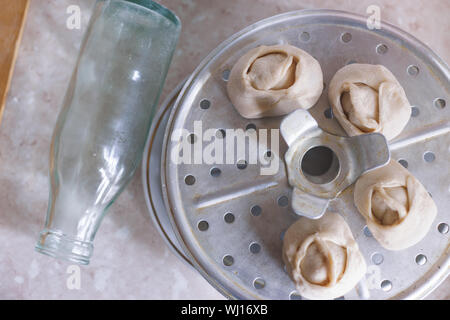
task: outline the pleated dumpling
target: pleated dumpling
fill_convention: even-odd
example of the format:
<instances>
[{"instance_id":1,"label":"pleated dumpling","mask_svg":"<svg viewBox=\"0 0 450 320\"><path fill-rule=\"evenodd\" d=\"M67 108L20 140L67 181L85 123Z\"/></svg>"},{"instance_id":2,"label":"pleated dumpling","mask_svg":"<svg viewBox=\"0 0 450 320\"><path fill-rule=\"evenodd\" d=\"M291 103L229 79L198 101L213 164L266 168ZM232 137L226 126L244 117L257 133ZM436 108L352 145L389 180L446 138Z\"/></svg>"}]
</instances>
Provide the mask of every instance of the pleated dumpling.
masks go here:
<instances>
[{"instance_id":1,"label":"pleated dumpling","mask_svg":"<svg viewBox=\"0 0 450 320\"><path fill-rule=\"evenodd\" d=\"M397 162L392 160L388 165L371 171L360 177L355 185L354 202L360 213L365 217L368 228L380 244L388 250L401 250L410 247L417 243L425 236L437 214L437 208L432 198L424 187L410 172Z\"/></svg>"},{"instance_id":2,"label":"pleated dumpling","mask_svg":"<svg viewBox=\"0 0 450 320\"><path fill-rule=\"evenodd\" d=\"M308 109L316 103L323 90L323 77L321 68L317 60L303 50L290 45L275 45L273 46L260 46L251 50L241 57L233 67L230 74L227 87L228 95L236 110L244 117L249 119L284 115L298 108Z\"/></svg>"},{"instance_id":3,"label":"pleated dumpling","mask_svg":"<svg viewBox=\"0 0 450 320\"><path fill-rule=\"evenodd\" d=\"M333 299L344 295L357 285L366 272L366 264L348 225L340 215L328 212L322 218L315 220L302 217L297 221L286 231L283 242L283 260L290 278L295 282L298 293L302 296L309 299Z\"/></svg>"},{"instance_id":4,"label":"pleated dumpling","mask_svg":"<svg viewBox=\"0 0 450 320\"><path fill-rule=\"evenodd\" d=\"M384 135L388 141L399 135L410 119L411 111L411 107L404 90L395 77L388 69L381 65L359 64L350 64L340 69L331 80L328 94L334 115L348 135L352 136L374 132L378 132Z\"/></svg>"}]
</instances>

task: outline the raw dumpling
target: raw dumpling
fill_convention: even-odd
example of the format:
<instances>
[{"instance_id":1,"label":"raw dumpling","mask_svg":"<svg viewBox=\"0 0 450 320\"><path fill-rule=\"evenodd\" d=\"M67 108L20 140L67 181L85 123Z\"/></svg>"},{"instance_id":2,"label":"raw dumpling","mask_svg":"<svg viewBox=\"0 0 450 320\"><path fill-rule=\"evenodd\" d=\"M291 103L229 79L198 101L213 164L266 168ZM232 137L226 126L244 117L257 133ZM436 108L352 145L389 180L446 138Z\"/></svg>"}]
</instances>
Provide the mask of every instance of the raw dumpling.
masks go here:
<instances>
[{"instance_id":1,"label":"raw dumpling","mask_svg":"<svg viewBox=\"0 0 450 320\"><path fill-rule=\"evenodd\" d=\"M333 299L346 294L359 282L366 272L366 263L354 239L350 229L344 219L339 214L327 212L321 219L313 220L302 217L287 230L283 242L283 259L288 273L295 283L299 294L307 299Z\"/></svg>"},{"instance_id":2,"label":"raw dumpling","mask_svg":"<svg viewBox=\"0 0 450 320\"><path fill-rule=\"evenodd\" d=\"M321 68L317 60L303 50L290 45L277 45L273 46L262 46L252 49L239 59L231 71L227 87L229 97L238 112L244 117L250 119L284 115L298 108L308 109L316 103L323 90L323 77Z\"/></svg>"},{"instance_id":3,"label":"raw dumpling","mask_svg":"<svg viewBox=\"0 0 450 320\"><path fill-rule=\"evenodd\" d=\"M384 135L388 141L397 136L403 130L410 118L411 112L411 108L409 102L403 89L395 77L388 69L381 65L359 64L351 64L342 68L338 71L330 82L329 95L329 99L332 106L333 113L336 118L348 135L352 136L374 132L378 132Z\"/></svg>"},{"instance_id":4,"label":"raw dumpling","mask_svg":"<svg viewBox=\"0 0 450 320\"><path fill-rule=\"evenodd\" d=\"M354 197L355 204L361 214L365 217L368 228L383 247L390 250L401 250L409 247L417 243L425 236L437 214L437 209L433 200L423 185L402 166L392 159L389 165L370 171L359 178L355 186Z\"/></svg>"}]
</instances>

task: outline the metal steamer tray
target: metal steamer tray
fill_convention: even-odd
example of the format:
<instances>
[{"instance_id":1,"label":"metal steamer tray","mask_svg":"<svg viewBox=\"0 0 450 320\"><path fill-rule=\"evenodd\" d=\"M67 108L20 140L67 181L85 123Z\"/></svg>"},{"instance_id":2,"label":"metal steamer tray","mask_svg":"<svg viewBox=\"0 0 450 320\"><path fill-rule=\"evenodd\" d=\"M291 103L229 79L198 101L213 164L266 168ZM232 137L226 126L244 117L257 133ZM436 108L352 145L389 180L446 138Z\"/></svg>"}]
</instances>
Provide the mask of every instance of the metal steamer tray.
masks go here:
<instances>
[{"instance_id":1,"label":"metal steamer tray","mask_svg":"<svg viewBox=\"0 0 450 320\"><path fill-rule=\"evenodd\" d=\"M208 129L218 130L215 139L224 139L223 129L278 129L283 117L249 120L242 117L236 112L227 95L226 88L229 71L240 56L255 46L285 43L297 46L313 55L320 62L324 75L325 89L317 104L309 110L322 129L330 133L345 136L344 132L331 114L327 97L327 85L337 70L350 62L382 64L392 71L404 88L413 107L411 119L401 135L389 143L391 158L397 160L419 179L431 194L438 207L438 214L426 237L416 245L403 251L389 251L380 246L370 233L353 203L353 186L349 187L336 199L331 202L329 209L342 215L348 223L368 265L367 277L342 299L388 299L423 298L449 274L449 214L450 172L448 162L450 158L450 99L449 70L445 63L423 44L408 34L388 24L382 24L379 30L368 30L365 17L337 11L321 10L304 10L278 15L253 24L228 39L203 60L181 89L177 88L166 101L154 121L143 164L143 181L148 205L155 223L168 243L180 257L192 265L215 287L227 297L239 299L300 299L291 280L285 271L281 257L282 239L285 231L298 217L288 205L292 190L287 181L284 157L287 147L279 136L279 150L266 155L279 162L279 171L274 175L260 175L260 164L249 164L237 158L235 164L178 164L172 161L171 154L180 150L180 140L173 137L177 129L186 129L194 148L202 138L194 135L194 121L202 121L203 133ZM270 150L270 141L265 151Z\"/></svg>"}]
</instances>

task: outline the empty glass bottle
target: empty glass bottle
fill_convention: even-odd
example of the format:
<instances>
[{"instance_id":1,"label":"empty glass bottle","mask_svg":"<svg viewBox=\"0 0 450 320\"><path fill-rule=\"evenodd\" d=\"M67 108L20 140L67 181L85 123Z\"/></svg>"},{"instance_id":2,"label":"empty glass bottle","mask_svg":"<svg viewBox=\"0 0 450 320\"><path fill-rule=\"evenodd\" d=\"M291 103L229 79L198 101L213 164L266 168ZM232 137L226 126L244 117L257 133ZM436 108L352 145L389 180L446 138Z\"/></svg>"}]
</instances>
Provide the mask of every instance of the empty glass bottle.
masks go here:
<instances>
[{"instance_id":1,"label":"empty glass bottle","mask_svg":"<svg viewBox=\"0 0 450 320\"><path fill-rule=\"evenodd\" d=\"M57 121L51 145L50 166L50 190L49 203L45 226L36 245L36 250L48 255L73 261L82 264L88 264L93 250L93 239L107 209L131 179L140 162L150 125L180 31L180 22L174 14L165 8L149 0L100 0L95 3L94 9L65 98L63 106Z\"/></svg>"}]
</instances>

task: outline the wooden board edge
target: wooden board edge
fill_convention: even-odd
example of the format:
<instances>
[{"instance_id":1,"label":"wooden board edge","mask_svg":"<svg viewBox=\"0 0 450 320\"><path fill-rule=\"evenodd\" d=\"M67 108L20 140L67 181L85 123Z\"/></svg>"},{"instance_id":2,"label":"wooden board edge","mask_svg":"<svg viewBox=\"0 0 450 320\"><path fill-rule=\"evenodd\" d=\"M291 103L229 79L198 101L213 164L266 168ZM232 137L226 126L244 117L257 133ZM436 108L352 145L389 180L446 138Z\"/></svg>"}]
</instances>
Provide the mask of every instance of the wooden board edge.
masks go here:
<instances>
[{"instance_id":1,"label":"wooden board edge","mask_svg":"<svg viewBox=\"0 0 450 320\"><path fill-rule=\"evenodd\" d=\"M0 99L0 126L1 124L2 118L6 103L7 98L11 83L12 78L14 71L15 64L18 54L21 41L28 12L29 4L29 0L25 0L25 7L23 12L22 19L16 41L15 42L13 52L13 56L11 64L7 78L5 90Z\"/></svg>"}]
</instances>

